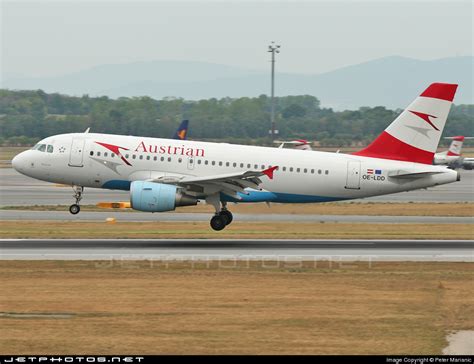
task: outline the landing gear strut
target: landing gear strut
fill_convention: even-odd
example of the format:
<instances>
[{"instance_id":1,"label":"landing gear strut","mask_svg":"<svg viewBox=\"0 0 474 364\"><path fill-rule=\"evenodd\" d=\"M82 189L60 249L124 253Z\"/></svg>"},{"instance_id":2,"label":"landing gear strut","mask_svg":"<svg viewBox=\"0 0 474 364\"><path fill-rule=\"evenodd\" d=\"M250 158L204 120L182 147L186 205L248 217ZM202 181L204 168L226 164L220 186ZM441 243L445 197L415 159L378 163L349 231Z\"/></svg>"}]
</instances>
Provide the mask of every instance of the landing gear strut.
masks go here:
<instances>
[{"instance_id":1,"label":"landing gear strut","mask_svg":"<svg viewBox=\"0 0 474 364\"><path fill-rule=\"evenodd\" d=\"M75 198L76 202L76 203L71 205L69 208L69 212L74 215L79 213L80 211L80 207L79 203L82 199L82 196L84 189L82 186L75 186L74 184L73 189L74 193L73 197Z\"/></svg>"},{"instance_id":2,"label":"landing gear strut","mask_svg":"<svg viewBox=\"0 0 474 364\"><path fill-rule=\"evenodd\" d=\"M205 201L211 204L215 207L216 211L215 215L211 219L210 224L212 229L218 231L222 230L233 221L233 216L231 212L226 208L227 202L220 202L219 196L212 196Z\"/></svg>"}]
</instances>

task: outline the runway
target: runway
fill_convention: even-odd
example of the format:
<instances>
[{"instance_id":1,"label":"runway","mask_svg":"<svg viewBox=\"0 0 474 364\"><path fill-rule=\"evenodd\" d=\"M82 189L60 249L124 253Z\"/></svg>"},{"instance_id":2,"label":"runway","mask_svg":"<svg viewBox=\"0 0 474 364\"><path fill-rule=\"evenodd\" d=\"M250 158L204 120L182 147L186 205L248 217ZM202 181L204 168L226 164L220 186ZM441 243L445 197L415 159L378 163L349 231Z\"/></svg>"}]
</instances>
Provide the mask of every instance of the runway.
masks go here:
<instances>
[{"instance_id":1,"label":"runway","mask_svg":"<svg viewBox=\"0 0 474 364\"><path fill-rule=\"evenodd\" d=\"M0 206L37 205L70 205L73 201L71 188L63 187L57 187L53 184L36 180L22 175L10 168L0 168ZM420 190L383 196L374 197L351 201L365 202L474 202L474 171L461 170L461 181L450 184L438 186L424 190ZM116 191L88 188L86 188L82 204L95 204L102 201L129 201L129 196L128 191Z\"/></svg>"},{"instance_id":2,"label":"runway","mask_svg":"<svg viewBox=\"0 0 474 364\"><path fill-rule=\"evenodd\" d=\"M69 211L33 211L11 210L0 210L0 220L26 220L49 221L53 220L68 221L83 221L92 222L103 221L108 218L113 217L118 221L139 222L208 222L212 214L210 213L157 213L127 212L119 212L111 210L106 212L89 212L85 211L81 212L77 215L70 214ZM287 214L244 214L234 213L234 217L235 221L248 222L304 222L311 223L330 222L353 223L388 223L392 224L405 223L446 224L470 224L474 223L474 217L415 216L379 216L357 215L309 215Z\"/></svg>"},{"instance_id":3,"label":"runway","mask_svg":"<svg viewBox=\"0 0 474 364\"><path fill-rule=\"evenodd\" d=\"M161 239L147 240L142 239L118 240L97 239L87 240L72 240L4 239L0 241L0 260L105 260L109 261L120 260L134 260L141 259L162 261L177 260L206 261L260 261L264 262L309 261L414 261L441 261L474 262L474 241L466 240L301 240L246 240L200 239L176 240Z\"/></svg>"}]
</instances>

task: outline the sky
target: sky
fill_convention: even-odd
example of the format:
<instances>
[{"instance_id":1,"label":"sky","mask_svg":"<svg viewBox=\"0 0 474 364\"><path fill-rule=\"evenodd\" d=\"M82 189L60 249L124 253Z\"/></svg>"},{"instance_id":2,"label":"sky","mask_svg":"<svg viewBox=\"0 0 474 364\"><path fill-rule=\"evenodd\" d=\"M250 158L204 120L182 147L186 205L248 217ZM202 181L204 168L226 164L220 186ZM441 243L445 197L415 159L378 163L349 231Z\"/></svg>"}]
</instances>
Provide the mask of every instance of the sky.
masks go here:
<instances>
[{"instance_id":1,"label":"sky","mask_svg":"<svg viewBox=\"0 0 474 364\"><path fill-rule=\"evenodd\" d=\"M396 1L382 0L369 2L356 0L332 1L198 1L76 1L72 0L52 1L1 0L1 77L36 77L57 76L86 69L103 64L115 64L159 60L176 60L199 61L231 65L253 69L267 69L269 60L268 45L272 39L281 45L281 53L277 55L277 70L284 72L315 74L382 57L396 55L425 60L459 56L473 55L473 4L472 0L432 1Z\"/></svg>"}]
</instances>

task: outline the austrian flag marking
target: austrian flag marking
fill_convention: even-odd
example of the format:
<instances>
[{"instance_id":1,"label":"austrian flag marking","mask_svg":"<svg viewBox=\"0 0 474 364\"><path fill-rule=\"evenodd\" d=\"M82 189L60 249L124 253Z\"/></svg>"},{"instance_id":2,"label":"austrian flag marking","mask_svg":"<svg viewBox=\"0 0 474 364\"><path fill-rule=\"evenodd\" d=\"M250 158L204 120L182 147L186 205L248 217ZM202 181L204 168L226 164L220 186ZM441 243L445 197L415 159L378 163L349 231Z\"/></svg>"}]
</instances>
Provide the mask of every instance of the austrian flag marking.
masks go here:
<instances>
[{"instance_id":1,"label":"austrian flag marking","mask_svg":"<svg viewBox=\"0 0 474 364\"><path fill-rule=\"evenodd\" d=\"M367 169L367 174L371 174L380 175L382 174L382 170L377 169L373 170L375 169Z\"/></svg>"}]
</instances>

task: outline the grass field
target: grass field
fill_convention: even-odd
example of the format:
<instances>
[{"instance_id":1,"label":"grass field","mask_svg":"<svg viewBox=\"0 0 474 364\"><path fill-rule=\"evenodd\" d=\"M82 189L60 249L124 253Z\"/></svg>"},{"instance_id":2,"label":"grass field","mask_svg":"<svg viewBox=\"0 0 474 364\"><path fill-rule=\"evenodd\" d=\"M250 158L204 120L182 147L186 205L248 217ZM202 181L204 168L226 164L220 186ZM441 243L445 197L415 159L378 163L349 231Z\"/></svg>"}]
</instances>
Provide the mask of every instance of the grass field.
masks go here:
<instances>
[{"instance_id":1,"label":"grass field","mask_svg":"<svg viewBox=\"0 0 474 364\"><path fill-rule=\"evenodd\" d=\"M324 215L359 215L378 216L382 215L393 216L474 216L474 203L371 203L350 202L346 203L329 203L307 204L271 204L270 207L263 203L230 204L229 208L232 212L237 213L268 214L301 214ZM8 206L0 207L0 209L11 210L48 211L68 211L69 206L63 205L34 205L32 206ZM213 214L214 210L211 205L200 204L196 206L180 207L174 213L183 213L197 212ZM81 211L117 211L117 209L105 209L92 205L81 205ZM135 210L129 209L118 209L120 211L132 212ZM159 220L159 214L156 219Z\"/></svg>"},{"instance_id":2,"label":"grass field","mask_svg":"<svg viewBox=\"0 0 474 364\"><path fill-rule=\"evenodd\" d=\"M263 238L298 239L474 239L474 224L382 224L360 223L321 223L267 222L258 223L246 222L234 222L224 230L219 232L213 231L207 222L114 222L116 223L74 221L70 222L58 221L0 221L0 238L108 238L112 239L123 238L162 238L167 239L178 238L232 238L239 239L246 238L250 239Z\"/></svg>"},{"instance_id":3,"label":"grass field","mask_svg":"<svg viewBox=\"0 0 474 364\"><path fill-rule=\"evenodd\" d=\"M474 265L470 263L356 263L339 264L326 262L287 263L255 262L236 265L231 262L212 263L128 261L115 262L65 261L0 261L0 279L3 285L0 300L0 354L238 354L439 354L447 344L445 337L451 330L474 329Z\"/></svg>"}]
</instances>

